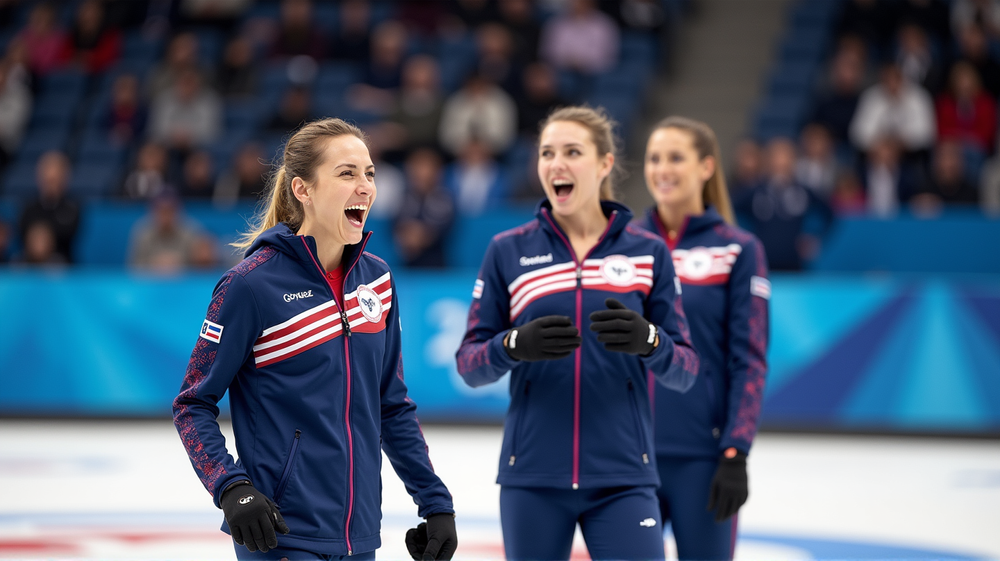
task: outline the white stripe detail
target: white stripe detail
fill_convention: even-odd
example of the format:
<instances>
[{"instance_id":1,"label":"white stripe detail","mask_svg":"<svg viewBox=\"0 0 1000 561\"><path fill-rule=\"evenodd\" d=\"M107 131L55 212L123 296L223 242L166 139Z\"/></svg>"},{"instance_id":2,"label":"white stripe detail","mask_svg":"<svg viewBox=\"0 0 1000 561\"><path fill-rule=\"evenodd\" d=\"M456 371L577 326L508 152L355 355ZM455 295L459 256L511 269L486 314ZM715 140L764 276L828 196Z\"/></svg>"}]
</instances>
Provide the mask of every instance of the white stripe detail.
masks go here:
<instances>
[{"instance_id":1,"label":"white stripe detail","mask_svg":"<svg viewBox=\"0 0 1000 561\"><path fill-rule=\"evenodd\" d=\"M567 262L553 265L525 273L517 277L513 282L508 285L508 291L512 294L524 283L529 282L534 279L543 276L568 270L575 270L576 266L574 262Z\"/></svg>"},{"instance_id":2,"label":"white stripe detail","mask_svg":"<svg viewBox=\"0 0 1000 561\"><path fill-rule=\"evenodd\" d=\"M333 326L295 344L290 346L284 347L273 352L259 356L255 355L255 364L259 364L270 360L293 352L312 343L325 337L336 333L342 329L342 323L338 320Z\"/></svg>"},{"instance_id":3,"label":"white stripe detail","mask_svg":"<svg viewBox=\"0 0 1000 561\"><path fill-rule=\"evenodd\" d=\"M377 287L389 280L390 276L390 272L388 272L383 275L371 283L366 285L367 286L374 291L376 287ZM357 289L349 293L345 293L344 297L345 301L357 297Z\"/></svg>"},{"instance_id":4,"label":"white stripe detail","mask_svg":"<svg viewBox=\"0 0 1000 561\"><path fill-rule=\"evenodd\" d=\"M583 286L589 286L611 284L601 276L593 279L589 278L585 278L581 281ZM640 284L650 287L654 284L651 278L637 277L631 281L631 285ZM626 287L630 285L625 285Z\"/></svg>"},{"instance_id":5,"label":"white stripe detail","mask_svg":"<svg viewBox=\"0 0 1000 561\"><path fill-rule=\"evenodd\" d=\"M289 326L303 319L308 316L334 306L335 302L331 299L329 301L306 310L279 324L271 327L264 330L259 337L264 337L274 332Z\"/></svg>"},{"instance_id":6,"label":"white stripe detail","mask_svg":"<svg viewBox=\"0 0 1000 561\"><path fill-rule=\"evenodd\" d=\"M254 346L252 350L256 353L273 347L281 345L298 337L320 326L333 322L340 323L340 315L334 314L319 319L283 337Z\"/></svg>"},{"instance_id":7,"label":"white stripe detail","mask_svg":"<svg viewBox=\"0 0 1000 561\"><path fill-rule=\"evenodd\" d=\"M512 318L517 316L527 304L531 302L536 298L547 293L557 291L563 289L575 288L576 284L576 279L574 274L572 279L567 281L555 282L549 283L524 294L523 298L519 302L516 306L512 307L510 314Z\"/></svg>"},{"instance_id":8,"label":"white stripe detail","mask_svg":"<svg viewBox=\"0 0 1000 561\"><path fill-rule=\"evenodd\" d=\"M511 295L510 303L511 307L516 307L523 298L537 289L542 288L550 284L571 280L575 283L576 275L574 270L568 272L555 274L524 284L521 288Z\"/></svg>"}]
</instances>

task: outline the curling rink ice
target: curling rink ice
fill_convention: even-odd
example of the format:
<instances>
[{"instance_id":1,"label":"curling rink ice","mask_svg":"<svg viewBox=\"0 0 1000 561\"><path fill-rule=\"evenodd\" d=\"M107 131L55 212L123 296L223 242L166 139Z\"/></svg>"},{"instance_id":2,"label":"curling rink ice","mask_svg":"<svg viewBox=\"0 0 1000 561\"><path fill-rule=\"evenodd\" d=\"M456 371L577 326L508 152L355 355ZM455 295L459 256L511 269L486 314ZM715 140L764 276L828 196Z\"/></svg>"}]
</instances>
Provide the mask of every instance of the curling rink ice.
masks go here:
<instances>
[{"instance_id":1,"label":"curling rink ice","mask_svg":"<svg viewBox=\"0 0 1000 561\"><path fill-rule=\"evenodd\" d=\"M758 439L749 460L751 499L740 513L740 540L735 555L739 560L847 559L1000 559L1000 443L993 441L762 434ZM197 480L170 421L118 422L1 420L0 425L0 559L87 559L196 560L235 559L230 538L218 530L222 516ZM424 429L435 467L455 496L460 543L456 559L503 559L498 510L499 487L494 484L501 433L498 427L429 426ZM403 542L405 530L418 522L415 507L385 460L381 559L408 559ZM587 559L586 551L578 534L573 559ZM667 557L676 557L676 550L667 538Z\"/></svg>"}]
</instances>

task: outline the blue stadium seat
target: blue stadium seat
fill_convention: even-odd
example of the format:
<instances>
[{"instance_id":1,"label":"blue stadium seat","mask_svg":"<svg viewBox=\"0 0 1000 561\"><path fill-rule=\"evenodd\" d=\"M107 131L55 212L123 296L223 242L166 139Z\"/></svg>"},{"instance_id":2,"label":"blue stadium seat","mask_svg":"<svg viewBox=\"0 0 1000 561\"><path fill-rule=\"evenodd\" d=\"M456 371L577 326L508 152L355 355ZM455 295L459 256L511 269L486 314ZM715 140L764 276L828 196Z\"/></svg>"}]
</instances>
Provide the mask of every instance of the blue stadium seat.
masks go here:
<instances>
[{"instance_id":1,"label":"blue stadium seat","mask_svg":"<svg viewBox=\"0 0 1000 561\"><path fill-rule=\"evenodd\" d=\"M482 263L482 258L490 241L495 234L515 227L530 221L533 217L533 206L491 209L491 212L475 217L458 216L454 226L454 231L462 234L450 236L447 243L446 251L447 261L451 266L463 268L479 268Z\"/></svg>"},{"instance_id":2,"label":"blue stadium seat","mask_svg":"<svg viewBox=\"0 0 1000 561\"><path fill-rule=\"evenodd\" d=\"M637 113L639 108L635 97L626 93L605 92L605 93L591 95L585 100L588 104L594 107L603 107L612 118L618 122L621 130L615 131L621 138L627 138L628 131L631 123Z\"/></svg>"},{"instance_id":3,"label":"blue stadium seat","mask_svg":"<svg viewBox=\"0 0 1000 561\"><path fill-rule=\"evenodd\" d=\"M655 36L649 33L636 31L629 31L627 30L622 32L621 37L620 60L621 64L627 62L634 64L641 64L651 69L657 62L657 55L658 45Z\"/></svg>"},{"instance_id":4,"label":"blue stadium seat","mask_svg":"<svg viewBox=\"0 0 1000 561\"><path fill-rule=\"evenodd\" d=\"M780 45L780 58L784 61L802 61L818 63L826 53L829 39L828 29L824 27L809 27L789 30L784 37Z\"/></svg>"},{"instance_id":5,"label":"blue stadium seat","mask_svg":"<svg viewBox=\"0 0 1000 561\"><path fill-rule=\"evenodd\" d=\"M150 39L140 30L128 30L124 35L121 59L118 64L133 68L140 67L150 67L160 56L164 47L164 41L160 39Z\"/></svg>"},{"instance_id":6,"label":"blue stadium seat","mask_svg":"<svg viewBox=\"0 0 1000 561\"><path fill-rule=\"evenodd\" d=\"M123 169L121 165L110 161L81 161L73 170L69 186L69 192L75 196L85 198L109 196L117 190Z\"/></svg>"},{"instance_id":7,"label":"blue stadium seat","mask_svg":"<svg viewBox=\"0 0 1000 561\"><path fill-rule=\"evenodd\" d=\"M47 94L56 93L62 96L67 96L72 95L79 97L84 91L86 84L86 76L83 72L76 70L57 70L48 74L41 79L39 86L39 90L43 96Z\"/></svg>"},{"instance_id":8,"label":"blue stadium seat","mask_svg":"<svg viewBox=\"0 0 1000 561\"><path fill-rule=\"evenodd\" d=\"M69 122L65 122L45 127L32 127L27 133L18 151L18 160L25 159L33 161L44 152L51 150L66 150L69 137Z\"/></svg>"},{"instance_id":9,"label":"blue stadium seat","mask_svg":"<svg viewBox=\"0 0 1000 561\"><path fill-rule=\"evenodd\" d=\"M63 95L56 91L52 91L43 95L35 101L30 128L41 127L52 127L70 123L75 115L79 101L79 97L74 91Z\"/></svg>"},{"instance_id":10,"label":"blue stadium seat","mask_svg":"<svg viewBox=\"0 0 1000 561\"><path fill-rule=\"evenodd\" d=\"M0 194L5 196L22 198L33 195L36 190L36 160L20 160L8 166L4 175L2 188L0 188Z\"/></svg>"},{"instance_id":11,"label":"blue stadium seat","mask_svg":"<svg viewBox=\"0 0 1000 561\"><path fill-rule=\"evenodd\" d=\"M809 61L786 61L773 67L770 73L768 95L802 95L811 93L819 68L816 63Z\"/></svg>"},{"instance_id":12,"label":"blue stadium seat","mask_svg":"<svg viewBox=\"0 0 1000 561\"><path fill-rule=\"evenodd\" d=\"M801 0L791 6L789 17L789 27L795 28L810 27L818 27L831 28L835 23L839 7L838 0Z\"/></svg>"},{"instance_id":13,"label":"blue stadium seat","mask_svg":"<svg viewBox=\"0 0 1000 561\"><path fill-rule=\"evenodd\" d=\"M782 96L771 96L766 99L757 110L754 127L755 135L760 139L765 141L776 136L786 136L794 139L797 135L808 108L809 98L805 95L784 95Z\"/></svg>"}]
</instances>

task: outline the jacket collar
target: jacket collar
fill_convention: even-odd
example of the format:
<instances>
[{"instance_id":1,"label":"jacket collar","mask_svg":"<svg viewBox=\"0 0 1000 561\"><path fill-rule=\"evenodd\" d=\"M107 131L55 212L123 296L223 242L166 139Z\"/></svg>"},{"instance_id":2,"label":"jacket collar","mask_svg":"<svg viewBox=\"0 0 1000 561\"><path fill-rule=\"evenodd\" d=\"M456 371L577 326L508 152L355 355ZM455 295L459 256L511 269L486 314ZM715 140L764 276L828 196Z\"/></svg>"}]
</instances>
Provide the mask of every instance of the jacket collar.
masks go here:
<instances>
[{"instance_id":1,"label":"jacket collar","mask_svg":"<svg viewBox=\"0 0 1000 561\"><path fill-rule=\"evenodd\" d=\"M721 217L713 206L707 206L705 211L702 215L696 216L687 216L684 224L678 234L678 241L692 235L696 235L717 225L724 223L724 219ZM646 211L647 221L654 231L666 240L667 238L667 230L660 218L657 212L657 208L654 206Z\"/></svg>"},{"instance_id":2,"label":"jacket collar","mask_svg":"<svg viewBox=\"0 0 1000 561\"><path fill-rule=\"evenodd\" d=\"M263 232L245 252L245 258L263 247L270 247L312 267L317 255L317 250L315 239L311 236L297 236L286 223L280 223ZM345 270L350 270L360 257L371 235L370 231L364 233L362 240L359 244L345 246L344 261L347 266Z\"/></svg>"},{"instance_id":3,"label":"jacket collar","mask_svg":"<svg viewBox=\"0 0 1000 561\"><path fill-rule=\"evenodd\" d=\"M610 221L609 227L602 239L614 236L623 230L633 218L633 213L628 207L615 201L603 200L601 204L603 213ZM536 205L535 214L542 228L554 234L565 237L565 234L553 217L551 204L547 199L543 199Z\"/></svg>"}]
</instances>

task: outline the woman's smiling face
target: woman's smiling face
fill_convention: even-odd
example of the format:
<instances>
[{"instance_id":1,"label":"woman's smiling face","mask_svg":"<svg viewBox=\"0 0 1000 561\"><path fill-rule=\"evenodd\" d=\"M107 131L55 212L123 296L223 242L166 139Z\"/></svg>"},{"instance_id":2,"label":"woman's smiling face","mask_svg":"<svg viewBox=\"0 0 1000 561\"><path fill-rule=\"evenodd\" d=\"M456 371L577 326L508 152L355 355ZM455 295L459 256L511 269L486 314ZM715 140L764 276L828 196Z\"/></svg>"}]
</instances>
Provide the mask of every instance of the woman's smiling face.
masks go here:
<instances>
[{"instance_id":1,"label":"woman's smiling face","mask_svg":"<svg viewBox=\"0 0 1000 561\"><path fill-rule=\"evenodd\" d=\"M546 126L540 136L539 145L538 173L544 191L551 204L554 213L564 216L574 215L582 209L592 205L600 199L600 184L612 171L614 159L612 154L599 155L589 130L581 124L571 121L554 121Z\"/></svg>"},{"instance_id":2,"label":"woman's smiling face","mask_svg":"<svg viewBox=\"0 0 1000 561\"><path fill-rule=\"evenodd\" d=\"M332 242L343 245L359 243L362 238L365 221L376 196L374 165L366 145L362 140L352 135L341 135L328 140L322 162L315 170L313 184L307 185L308 201L306 209L312 208L314 216L314 227L326 232Z\"/></svg>"}]
</instances>

